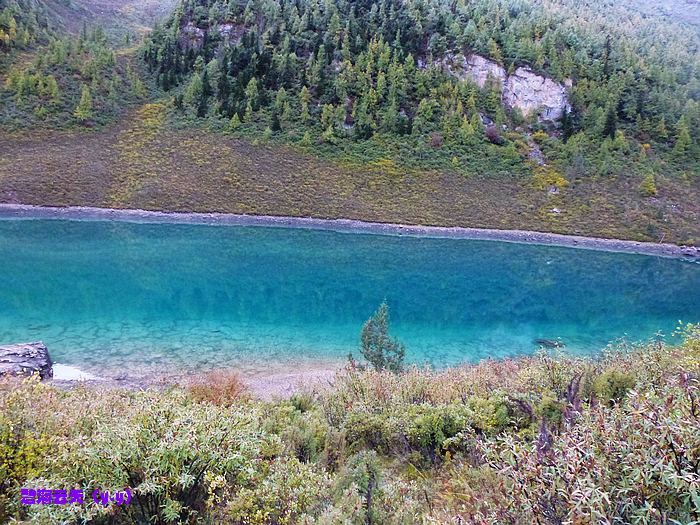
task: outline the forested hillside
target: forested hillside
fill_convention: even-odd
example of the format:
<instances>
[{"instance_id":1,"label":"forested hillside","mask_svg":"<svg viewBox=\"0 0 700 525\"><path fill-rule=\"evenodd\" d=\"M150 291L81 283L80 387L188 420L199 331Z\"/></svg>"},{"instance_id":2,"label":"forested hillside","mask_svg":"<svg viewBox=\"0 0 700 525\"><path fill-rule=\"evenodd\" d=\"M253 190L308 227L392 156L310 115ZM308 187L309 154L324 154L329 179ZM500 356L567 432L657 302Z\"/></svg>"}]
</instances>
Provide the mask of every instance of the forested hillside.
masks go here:
<instances>
[{"instance_id":1,"label":"forested hillside","mask_svg":"<svg viewBox=\"0 0 700 525\"><path fill-rule=\"evenodd\" d=\"M200 116L217 115L230 119L229 129L262 128L267 134L293 132L301 141L363 141L377 135L414 138L417 149L428 140L433 149L448 146L454 166L485 170L496 155L517 164L520 156L530 150L523 132L542 128L534 119L502 104L498 83L488 83L484 89L449 72L443 62L446 56L475 53L504 66L508 73L523 65L556 81L571 80L570 98L571 112L564 112L559 131L538 137L551 157L564 157L563 165L570 166L585 159L594 165L577 171L607 174L629 170L631 164L639 171L647 160L673 151L674 164L683 167L699 154L696 144L700 136L700 61L698 32L684 26L642 15L622 3L537 2L484 0L449 4L437 1L318 2L254 1L244 3L185 0L167 25L155 31L143 54L166 91L185 83L184 89L174 91L174 107ZM495 151L487 143L502 146ZM420 159L431 154L419 151Z\"/></svg>"},{"instance_id":2,"label":"forested hillside","mask_svg":"<svg viewBox=\"0 0 700 525\"><path fill-rule=\"evenodd\" d=\"M119 45L134 40L134 36L145 33L158 20L169 15L177 0L0 0L0 50L5 56L10 49L28 49L37 44L46 43L50 37L60 33L76 35L86 26L92 27L100 25L108 36L112 44Z\"/></svg>"},{"instance_id":3,"label":"forested hillside","mask_svg":"<svg viewBox=\"0 0 700 525\"><path fill-rule=\"evenodd\" d=\"M0 116L4 127L14 129L41 127L92 126L112 121L125 107L146 97L149 90L142 79L140 62L133 60L133 54L147 28L141 24L172 3L151 1L139 3L126 0L107 0L96 2L84 0L0 0Z\"/></svg>"},{"instance_id":4,"label":"forested hillside","mask_svg":"<svg viewBox=\"0 0 700 525\"><path fill-rule=\"evenodd\" d=\"M666 16L672 19L694 25L700 28L700 0L668 0L664 1L652 0L634 0L634 6L640 9L641 12L648 15L661 16Z\"/></svg>"},{"instance_id":5,"label":"forested hillside","mask_svg":"<svg viewBox=\"0 0 700 525\"><path fill-rule=\"evenodd\" d=\"M0 0L0 128L23 139L0 153L9 165L30 153L34 131L105 129L100 142L137 138L122 130L158 127L148 137L166 152L193 159L202 151L216 150L217 157L242 159L235 166L217 165L186 175L198 184L172 179L142 142L126 146L102 165L138 164L138 184L111 189L109 179L95 186L121 199L75 193L73 186L28 191L26 177L34 178L31 167L21 166L6 175L0 193L32 202L133 206L174 209L336 216L375 220L520 228L696 244L700 237L700 30L694 23L692 0L675 0L656 9L650 0L593 1L515 0L386 0L351 2L339 0L252 0L248 1L174 0L138 2L131 0ZM72 136L56 135L58 145L51 155L82 148ZM147 22L172 7L171 15L143 39ZM292 157L325 175L315 178L296 171ZM80 164L69 163L64 180L84 180ZM250 148L267 148L263 158L247 159ZM308 193L323 186L327 202ZM268 165L266 174L254 174L257 162ZM230 172L247 174L231 186ZM431 200L447 193L454 197L438 202ZM155 112L158 120L140 121ZM60 158L48 164L64 166ZM300 203L317 202L316 209Z\"/></svg>"},{"instance_id":6,"label":"forested hillside","mask_svg":"<svg viewBox=\"0 0 700 525\"><path fill-rule=\"evenodd\" d=\"M49 15L45 4L31 0L1 0L0 5L0 58L5 63L13 50L25 49L37 43L46 41L53 32L55 23Z\"/></svg>"}]
</instances>

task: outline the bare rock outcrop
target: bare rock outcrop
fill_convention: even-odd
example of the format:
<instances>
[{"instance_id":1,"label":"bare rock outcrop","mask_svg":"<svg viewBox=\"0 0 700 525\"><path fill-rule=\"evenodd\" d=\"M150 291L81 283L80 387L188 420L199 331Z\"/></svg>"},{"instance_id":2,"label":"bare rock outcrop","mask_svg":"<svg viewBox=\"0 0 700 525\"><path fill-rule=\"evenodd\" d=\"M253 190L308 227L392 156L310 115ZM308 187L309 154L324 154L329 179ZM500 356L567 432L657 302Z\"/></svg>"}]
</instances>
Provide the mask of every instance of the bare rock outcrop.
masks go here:
<instances>
[{"instance_id":1,"label":"bare rock outcrop","mask_svg":"<svg viewBox=\"0 0 700 525\"><path fill-rule=\"evenodd\" d=\"M551 121L560 119L565 111L569 111L569 105L566 85L555 82L548 78L538 75L526 68L520 67L511 75L506 80L503 91L503 101L508 107L517 108L526 116L530 115L534 112L538 112L540 120Z\"/></svg>"},{"instance_id":2,"label":"bare rock outcrop","mask_svg":"<svg viewBox=\"0 0 700 525\"><path fill-rule=\"evenodd\" d=\"M20 344L5 346L0 346L0 376L9 375L24 375L28 376L38 372L42 380L53 378L53 373L52 362L47 349L44 343L38 342L36 343Z\"/></svg>"},{"instance_id":3,"label":"bare rock outcrop","mask_svg":"<svg viewBox=\"0 0 700 525\"><path fill-rule=\"evenodd\" d=\"M490 78L502 85L507 81L507 74L505 69L497 63L476 54L471 54L467 56L460 55L447 55L442 61L442 63L452 75L463 81L469 80L475 83L478 87L483 89L487 84Z\"/></svg>"},{"instance_id":4,"label":"bare rock outcrop","mask_svg":"<svg viewBox=\"0 0 700 525\"><path fill-rule=\"evenodd\" d=\"M517 68L514 73L508 75L505 69L498 63L476 54L464 55L459 54L445 56L440 62L443 68L452 75L461 80L474 82L479 88L485 88L490 79L501 86L503 104L510 108L518 108L526 118L535 113L541 121L554 121L560 119L570 108L567 89L571 87L571 82L559 83L553 80L535 73L528 68L522 67Z\"/></svg>"}]
</instances>

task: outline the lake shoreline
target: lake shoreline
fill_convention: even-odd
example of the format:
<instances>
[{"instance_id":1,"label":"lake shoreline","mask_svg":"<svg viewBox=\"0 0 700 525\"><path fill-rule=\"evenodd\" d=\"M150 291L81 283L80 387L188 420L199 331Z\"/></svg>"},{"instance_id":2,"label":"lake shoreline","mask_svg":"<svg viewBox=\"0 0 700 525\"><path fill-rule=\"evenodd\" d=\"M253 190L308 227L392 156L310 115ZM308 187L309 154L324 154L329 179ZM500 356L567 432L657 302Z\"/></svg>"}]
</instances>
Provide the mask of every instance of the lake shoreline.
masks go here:
<instances>
[{"instance_id":1,"label":"lake shoreline","mask_svg":"<svg viewBox=\"0 0 700 525\"><path fill-rule=\"evenodd\" d=\"M560 234L522 230L506 230L477 228L429 226L370 222L351 219L326 219L322 218L192 212L176 212L88 207L56 207L16 204L0 204L0 218L24 219L85 220L103 220L151 224L164 223L233 226L251 226L308 229L350 233L418 237L495 241L586 249L592 250L700 260L700 247Z\"/></svg>"},{"instance_id":2,"label":"lake shoreline","mask_svg":"<svg viewBox=\"0 0 700 525\"><path fill-rule=\"evenodd\" d=\"M333 365L326 360L319 360L314 363L308 363L304 366L274 367L264 371L251 372L237 366L226 366L216 369L194 373L170 373L135 375L131 376L123 374L115 375L108 373L100 375L96 370L88 372L83 367L53 363L54 373L48 383L61 388L70 389L80 386L137 391L155 389L184 388L217 372L231 373L238 377L248 393L255 399L266 401L291 398L295 394L329 388L333 383L337 374L346 368L347 363L338 362Z\"/></svg>"}]
</instances>

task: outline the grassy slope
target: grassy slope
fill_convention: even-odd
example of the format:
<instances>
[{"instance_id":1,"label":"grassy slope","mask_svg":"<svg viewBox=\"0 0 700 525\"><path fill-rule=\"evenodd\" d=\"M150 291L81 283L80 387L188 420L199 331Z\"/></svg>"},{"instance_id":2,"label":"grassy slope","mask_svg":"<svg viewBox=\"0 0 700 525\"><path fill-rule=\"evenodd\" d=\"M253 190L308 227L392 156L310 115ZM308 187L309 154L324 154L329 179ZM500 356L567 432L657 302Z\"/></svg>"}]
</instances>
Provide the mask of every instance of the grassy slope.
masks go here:
<instances>
[{"instance_id":1,"label":"grassy slope","mask_svg":"<svg viewBox=\"0 0 700 525\"><path fill-rule=\"evenodd\" d=\"M115 44L121 44L127 33L132 33L137 35L147 33L155 22L166 17L176 5L177 0L74 0L68 4L55 0L51 0L47 3L52 20L57 21L60 28L70 33L78 34L85 23L89 27L101 25Z\"/></svg>"},{"instance_id":2,"label":"grassy slope","mask_svg":"<svg viewBox=\"0 0 700 525\"><path fill-rule=\"evenodd\" d=\"M700 181L696 176L684 180L658 177L659 197L650 199L640 197L635 180L588 178L564 188L557 196L534 188L529 179L503 175L466 177L452 172L405 172L395 168L391 162L364 165L342 160L322 160L308 152L277 145L255 145L217 133L194 129L178 130L168 127L162 106L146 105L119 124L96 132L36 132L14 135L0 142L0 202L66 206L81 205L185 211L207 211L337 218L342 217L384 222L519 229L681 243L700 242ZM556 207L562 211L558 215L549 212Z\"/></svg>"}]
</instances>

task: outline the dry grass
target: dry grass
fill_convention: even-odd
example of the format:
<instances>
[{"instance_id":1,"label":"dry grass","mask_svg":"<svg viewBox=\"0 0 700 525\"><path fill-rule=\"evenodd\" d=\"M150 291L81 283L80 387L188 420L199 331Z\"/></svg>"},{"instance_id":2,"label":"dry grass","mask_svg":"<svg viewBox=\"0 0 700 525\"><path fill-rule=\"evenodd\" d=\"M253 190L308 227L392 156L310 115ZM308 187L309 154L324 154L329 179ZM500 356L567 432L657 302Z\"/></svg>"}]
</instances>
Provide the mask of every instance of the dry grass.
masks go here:
<instances>
[{"instance_id":1,"label":"dry grass","mask_svg":"<svg viewBox=\"0 0 700 525\"><path fill-rule=\"evenodd\" d=\"M214 371L192 379L187 386L187 390L194 399L199 402L208 402L218 406L231 406L250 399L247 388L240 376L234 371Z\"/></svg>"},{"instance_id":2,"label":"dry grass","mask_svg":"<svg viewBox=\"0 0 700 525\"><path fill-rule=\"evenodd\" d=\"M94 132L34 132L4 137L0 144L0 202L63 206L79 205L175 211L219 212L357 219L381 222L532 230L639 240L700 244L700 177L658 177L659 196L644 199L637 190L639 183L635 178L591 177L572 181L556 195L536 188L528 178L505 175L475 175L467 177L450 171L400 171L392 162L375 162L362 166L324 160L307 153L283 146L255 145L220 134L199 130L173 130L163 123L162 106L147 104L118 125Z\"/></svg>"}]
</instances>

